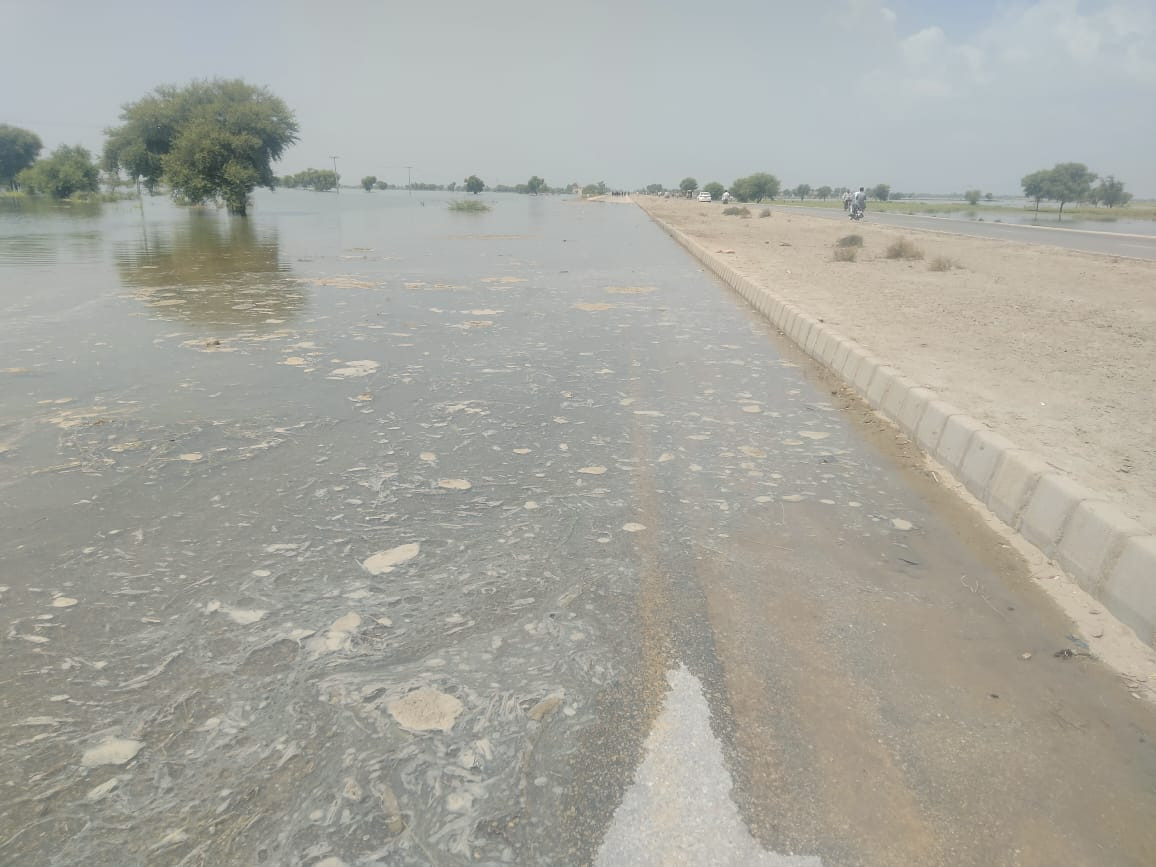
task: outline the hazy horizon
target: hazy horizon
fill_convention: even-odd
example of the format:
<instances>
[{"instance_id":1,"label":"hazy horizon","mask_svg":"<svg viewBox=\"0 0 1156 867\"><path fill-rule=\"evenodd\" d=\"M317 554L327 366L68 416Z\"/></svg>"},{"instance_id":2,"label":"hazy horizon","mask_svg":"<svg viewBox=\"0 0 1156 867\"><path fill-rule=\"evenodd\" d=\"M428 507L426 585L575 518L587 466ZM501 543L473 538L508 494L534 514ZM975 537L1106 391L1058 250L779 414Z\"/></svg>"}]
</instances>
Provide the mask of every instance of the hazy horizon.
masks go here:
<instances>
[{"instance_id":1,"label":"hazy horizon","mask_svg":"<svg viewBox=\"0 0 1156 867\"><path fill-rule=\"evenodd\" d=\"M753 171L772 171L787 185L890 185L895 191L935 193L977 188L998 195L1019 194L1022 175L1064 161L1082 161L1100 175L1115 174L1138 199L1156 197L1156 112L1156 5L1138 0L1039 0L1025 3L894 0L821 0L801 8L792 3L591 2L565 11L521 0L481 4L449 2L409 6L363 2L227 4L218 0L170 9L134 0L95 4L16 1L5 4L6 41L0 69L8 86L0 120L34 130L50 148L78 142L99 153L104 128L116 124L121 106L160 85L208 77L239 77L270 88L297 113L302 137L277 166L278 174L331 166L336 153L345 184L368 174L402 185L412 165L414 181L445 184L475 173L491 185L520 183L536 173L553 186L601 181L617 188L676 183L685 176L725 183Z\"/></svg>"}]
</instances>

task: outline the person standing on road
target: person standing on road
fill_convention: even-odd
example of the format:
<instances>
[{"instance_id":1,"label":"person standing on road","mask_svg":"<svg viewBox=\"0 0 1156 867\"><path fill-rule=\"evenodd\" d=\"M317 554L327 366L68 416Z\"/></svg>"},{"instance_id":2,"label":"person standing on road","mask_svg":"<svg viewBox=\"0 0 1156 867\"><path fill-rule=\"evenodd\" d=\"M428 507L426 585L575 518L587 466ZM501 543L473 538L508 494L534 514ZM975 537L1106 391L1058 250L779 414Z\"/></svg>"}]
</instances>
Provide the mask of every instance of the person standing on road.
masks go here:
<instances>
[{"instance_id":1,"label":"person standing on road","mask_svg":"<svg viewBox=\"0 0 1156 867\"><path fill-rule=\"evenodd\" d=\"M842 197L844 210L847 211L850 209L851 197L850 191L845 189Z\"/></svg>"}]
</instances>

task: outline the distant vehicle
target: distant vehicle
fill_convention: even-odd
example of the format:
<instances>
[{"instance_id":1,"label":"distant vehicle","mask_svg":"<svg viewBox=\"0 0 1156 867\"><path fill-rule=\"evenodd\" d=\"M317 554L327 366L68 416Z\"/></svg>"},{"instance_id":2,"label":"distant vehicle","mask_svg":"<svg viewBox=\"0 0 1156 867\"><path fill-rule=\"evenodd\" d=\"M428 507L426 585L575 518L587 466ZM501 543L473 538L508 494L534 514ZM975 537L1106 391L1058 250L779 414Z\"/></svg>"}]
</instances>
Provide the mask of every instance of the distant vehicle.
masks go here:
<instances>
[{"instance_id":1,"label":"distant vehicle","mask_svg":"<svg viewBox=\"0 0 1156 867\"><path fill-rule=\"evenodd\" d=\"M712 202L712 197L710 193L706 191L701 191L703 192L699 192L697 198L699 202Z\"/></svg>"}]
</instances>

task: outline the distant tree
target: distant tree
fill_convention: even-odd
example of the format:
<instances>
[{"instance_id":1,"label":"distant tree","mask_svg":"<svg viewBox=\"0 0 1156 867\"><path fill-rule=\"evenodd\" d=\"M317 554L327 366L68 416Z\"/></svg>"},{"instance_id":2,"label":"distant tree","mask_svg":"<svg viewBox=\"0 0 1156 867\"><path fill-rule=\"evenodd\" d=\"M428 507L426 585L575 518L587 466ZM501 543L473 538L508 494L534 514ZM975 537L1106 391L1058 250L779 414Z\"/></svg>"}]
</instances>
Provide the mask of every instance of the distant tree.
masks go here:
<instances>
[{"instance_id":1,"label":"distant tree","mask_svg":"<svg viewBox=\"0 0 1156 867\"><path fill-rule=\"evenodd\" d=\"M451 192L456 191L457 186L456 182L452 182L447 185L446 189Z\"/></svg>"},{"instance_id":2,"label":"distant tree","mask_svg":"<svg viewBox=\"0 0 1156 867\"><path fill-rule=\"evenodd\" d=\"M719 182L711 182L703 185L703 190L709 193L714 201L721 199L726 190Z\"/></svg>"},{"instance_id":3,"label":"distant tree","mask_svg":"<svg viewBox=\"0 0 1156 867\"><path fill-rule=\"evenodd\" d=\"M1023 177L1021 183L1025 196L1035 201L1035 209L1038 214L1040 201L1048 197L1047 183L1050 172L1046 170L1039 170Z\"/></svg>"},{"instance_id":4,"label":"distant tree","mask_svg":"<svg viewBox=\"0 0 1156 867\"><path fill-rule=\"evenodd\" d=\"M18 188L16 178L19 173L33 164L43 147L41 139L34 133L28 130L6 124L0 124L0 185L4 185L14 191Z\"/></svg>"},{"instance_id":5,"label":"distant tree","mask_svg":"<svg viewBox=\"0 0 1156 867\"><path fill-rule=\"evenodd\" d=\"M282 185L291 188L302 188L320 192L324 192L334 189L337 184L337 176L332 170L326 169L320 170L309 168L294 175L288 175L281 178Z\"/></svg>"},{"instance_id":6,"label":"distant tree","mask_svg":"<svg viewBox=\"0 0 1156 867\"><path fill-rule=\"evenodd\" d=\"M878 201L887 201L890 194L890 185L881 183L872 188L871 195Z\"/></svg>"},{"instance_id":7,"label":"distant tree","mask_svg":"<svg viewBox=\"0 0 1156 867\"><path fill-rule=\"evenodd\" d=\"M1112 175L1107 175L1093 192L1096 201L1110 208L1125 205L1131 200L1132 194L1125 191L1123 182L1118 180Z\"/></svg>"},{"instance_id":8,"label":"distant tree","mask_svg":"<svg viewBox=\"0 0 1156 867\"><path fill-rule=\"evenodd\" d=\"M485 189L485 185L483 181L475 175L470 175L465 181L465 188L469 193L478 194Z\"/></svg>"},{"instance_id":9,"label":"distant tree","mask_svg":"<svg viewBox=\"0 0 1156 867\"><path fill-rule=\"evenodd\" d=\"M537 194L541 192L546 185L545 181L541 178L535 175L533 175L526 184L527 192L531 194Z\"/></svg>"},{"instance_id":10,"label":"distant tree","mask_svg":"<svg viewBox=\"0 0 1156 867\"><path fill-rule=\"evenodd\" d=\"M800 184L795 189L795 194L800 200L804 200L808 194L809 196L812 190L810 184Z\"/></svg>"},{"instance_id":11,"label":"distant tree","mask_svg":"<svg viewBox=\"0 0 1156 867\"><path fill-rule=\"evenodd\" d=\"M361 178L361 185L366 192L372 191L377 183L377 177L372 175Z\"/></svg>"},{"instance_id":12,"label":"distant tree","mask_svg":"<svg viewBox=\"0 0 1156 867\"><path fill-rule=\"evenodd\" d=\"M816 194L821 200L826 200L830 198L833 192L832 187L825 185L820 187L816 190Z\"/></svg>"},{"instance_id":13,"label":"distant tree","mask_svg":"<svg viewBox=\"0 0 1156 867\"><path fill-rule=\"evenodd\" d=\"M1059 214L1061 218L1064 204L1068 202L1087 200L1091 194L1091 185L1096 179L1096 175L1088 170L1084 163L1061 163L1047 171L1044 186L1046 197L1058 201L1060 205Z\"/></svg>"},{"instance_id":14,"label":"distant tree","mask_svg":"<svg viewBox=\"0 0 1156 867\"><path fill-rule=\"evenodd\" d=\"M969 205L973 206L977 204L981 196L981 191L977 189L971 189L966 191L965 198Z\"/></svg>"},{"instance_id":15,"label":"distant tree","mask_svg":"<svg viewBox=\"0 0 1156 867\"><path fill-rule=\"evenodd\" d=\"M766 199L773 199L780 194L780 181L773 175L766 173L757 173L746 177L737 179L731 184L730 191L733 196L743 202L760 202Z\"/></svg>"},{"instance_id":16,"label":"distant tree","mask_svg":"<svg viewBox=\"0 0 1156 867\"><path fill-rule=\"evenodd\" d=\"M83 147L62 145L54 150L50 156L39 160L21 172L17 181L30 192L44 194L56 199L64 199L81 192L94 193L99 191L99 171L89 151Z\"/></svg>"},{"instance_id":17,"label":"distant tree","mask_svg":"<svg viewBox=\"0 0 1156 867\"><path fill-rule=\"evenodd\" d=\"M374 185L377 190L387 190L388 186L387 182L380 180L376 180Z\"/></svg>"},{"instance_id":18,"label":"distant tree","mask_svg":"<svg viewBox=\"0 0 1156 867\"><path fill-rule=\"evenodd\" d=\"M994 200L994 196L991 192L987 192L984 197L986 201L990 202Z\"/></svg>"},{"instance_id":19,"label":"distant tree","mask_svg":"<svg viewBox=\"0 0 1156 867\"><path fill-rule=\"evenodd\" d=\"M646 192L652 194L658 194L664 192L664 185L656 183L647 185Z\"/></svg>"},{"instance_id":20,"label":"distant tree","mask_svg":"<svg viewBox=\"0 0 1156 867\"><path fill-rule=\"evenodd\" d=\"M297 140L298 124L284 102L267 90L239 80L196 81L182 88L163 85L137 102L125 105L121 114L122 125L108 131L104 157L105 167L111 171L125 170L133 180L140 179L151 193L161 183L167 184L174 195L194 204L212 200L223 201L231 214L246 215L250 193L258 186L274 187L272 163L280 158L286 147Z\"/></svg>"},{"instance_id":21,"label":"distant tree","mask_svg":"<svg viewBox=\"0 0 1156 867\"><path fill-rule=\"evenodd\" d=\"M698 183L696 179L688 176L680 182L679 187L684 193L691 192L698 188Z\"/></svg>"}]
</instances>

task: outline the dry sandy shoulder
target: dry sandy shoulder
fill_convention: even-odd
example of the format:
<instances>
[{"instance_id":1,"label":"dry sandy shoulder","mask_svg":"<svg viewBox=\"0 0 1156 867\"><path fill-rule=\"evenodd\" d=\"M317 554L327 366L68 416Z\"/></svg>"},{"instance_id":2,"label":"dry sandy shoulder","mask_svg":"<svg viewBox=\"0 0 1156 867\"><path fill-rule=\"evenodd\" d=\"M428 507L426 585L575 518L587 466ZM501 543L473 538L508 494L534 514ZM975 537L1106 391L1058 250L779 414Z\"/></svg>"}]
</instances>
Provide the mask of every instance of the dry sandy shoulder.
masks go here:
<instances>
[{"instance_id":1,"label":"dry sandy shoulder","mask_svg":"<svg viewBox=\"0 0 1156 867\"><path fill-rule=\"evenodd\" d=\"M1117 504L1129 514L1156 531L1156 263L1060 250L1056 248L830 220L776 210L768 217L724 217L720 205L646 197L644 206L716 251L725 251L740 271L867 348L915 380ZM862 235L864 244L856 262L835 262L832 255L836 240L851 233ZM912 240L925 256L920 262L886 259L885 248L901 236ZM948 257L960 266L944 273L928 269L933 258Z\"/></svg>"}]
</instances>

